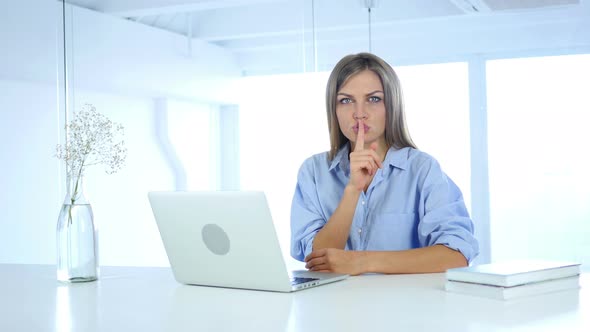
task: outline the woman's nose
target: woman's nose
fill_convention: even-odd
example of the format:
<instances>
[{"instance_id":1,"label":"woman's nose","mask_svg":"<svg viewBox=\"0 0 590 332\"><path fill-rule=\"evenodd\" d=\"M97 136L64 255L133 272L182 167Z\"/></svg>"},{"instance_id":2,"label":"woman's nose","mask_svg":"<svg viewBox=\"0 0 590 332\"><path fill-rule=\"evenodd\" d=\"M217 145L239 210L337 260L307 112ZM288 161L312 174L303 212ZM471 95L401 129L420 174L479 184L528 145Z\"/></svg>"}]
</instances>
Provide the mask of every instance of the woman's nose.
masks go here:
<instances>
[{"instance_id":1,"label":"woman's nose","mask_svg":"<svg viewBox=\"0 0 590 332\"><path fill-rule=\"evenodd\" d=\"M353 118L356 120L361 119L366 119L367 115L366 111L365 110L365 105L362 104L364 103L357 103L356 106L355 110L353 114Z\"/></svg>"}]
</instances>

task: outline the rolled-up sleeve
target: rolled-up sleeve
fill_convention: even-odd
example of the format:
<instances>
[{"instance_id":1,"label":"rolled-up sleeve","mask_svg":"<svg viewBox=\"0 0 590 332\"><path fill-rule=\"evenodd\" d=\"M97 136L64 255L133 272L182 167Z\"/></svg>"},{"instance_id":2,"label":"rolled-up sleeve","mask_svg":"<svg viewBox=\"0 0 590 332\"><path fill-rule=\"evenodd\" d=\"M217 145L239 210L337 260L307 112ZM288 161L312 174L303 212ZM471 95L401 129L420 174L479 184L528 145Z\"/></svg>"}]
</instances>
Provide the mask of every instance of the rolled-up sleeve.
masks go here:
<instances>
[{"instance_id":1,"label":"rolled-up sleeve","mask_svg":"<svg viewBox=\"0 0 590 332\"><path fill-rule=\"evenodd\" d=\"M474 235L474 225L466 208L460 189L451 179L444 174L439 165L434 159L425 167L421 177L422 187L420 198L420 211L421 219L418 226L418 237L422 246L430 246L440 244L457 251L461 252L469 263L479 254L478 242Z\"/></svg>"},{"instance_id":2,"label":"rolled-up sleeve","mask_svg":"<svg viewBox=\"0 0 590 332\"><path fill-rule=\"evenodd\" d=\"M326 223L326 219L322 216L314 180L313 175L313 169L309 159L301 167L298 173L297 183L291 208L291 256L299 261L303 261L305 257L312 251L312 244L316 234Z\"/></svg>"}]
</instances>

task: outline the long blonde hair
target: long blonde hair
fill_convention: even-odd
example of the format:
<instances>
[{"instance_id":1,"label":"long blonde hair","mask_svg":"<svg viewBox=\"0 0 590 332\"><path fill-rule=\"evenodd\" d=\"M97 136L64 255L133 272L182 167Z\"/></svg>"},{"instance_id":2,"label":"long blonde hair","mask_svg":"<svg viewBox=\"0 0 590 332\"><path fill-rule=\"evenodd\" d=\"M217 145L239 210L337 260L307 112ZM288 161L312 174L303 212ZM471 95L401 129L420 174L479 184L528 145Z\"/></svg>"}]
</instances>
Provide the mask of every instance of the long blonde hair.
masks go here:
<instances>
[{"instance_id":1,"label":"long blonde hair","mask_svg":"<svg viewBox=\"0 0 590 332\"><path fill-rule=\"evenodd\" d=\"M367 70L373 71L380 79L383 86L384 94L384 103L386 110L385 139L388 148L393 147L397 148L410 147L417 148L410 136L407 126L405 116L402 89L397 75L391 66L386 62L377 56L370 53L359 53L345 56L336 65L332 71L328 80L326 91L326 106L331 148L329 154L329 160L333 159L340 148L349 142L340 129L336 113L336 102L338 92L348 79L362 71Z\"/></svg>"}]
</instances>

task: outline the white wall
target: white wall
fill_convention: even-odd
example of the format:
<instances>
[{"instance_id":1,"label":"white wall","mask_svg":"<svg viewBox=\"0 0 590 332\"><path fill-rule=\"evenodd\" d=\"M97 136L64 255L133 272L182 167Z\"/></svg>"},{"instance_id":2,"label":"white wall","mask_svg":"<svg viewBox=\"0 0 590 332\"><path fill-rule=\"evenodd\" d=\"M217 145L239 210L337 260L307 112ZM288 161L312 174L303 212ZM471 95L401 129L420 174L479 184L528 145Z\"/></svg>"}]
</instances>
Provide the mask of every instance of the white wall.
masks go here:
<instances>
[{"instance_id":1,"label":"white wall","mask_svg":"<svg viewBox=\"0 0 590 332\"><path fill-rule=\"evenodd\" d=\"M56 35L60 11L56 1L30 0L4 1L0 3L0 79L13 79L47 83L49 87L55 89L55 81L57 73L56 64L58 58L56 52ZM55 100L49 104L55 106Z\"/></svg>"},{"instance_id":2,"label":"white wall","mask_svg":"<svg viewBox=\"0 0 590 332\"><path fill-rule=\"evenodd\" d=\"M0 185L0 262L47 262L46 252L54 252L56 222L63 196L60 192L61 181L58 161L52 157L59 134L56 87L55 83L56 67L55 36L56 23L53 2L25 0L18 2L3 2L0 6Z\"/></svg>"},{"instance_id":3,"label":"white wall","mask_svg":"<svg viewBox=\"0 0 590 332\"><path fill-rule=\"evenodd\" d=\"M187 39L182 36L120 18L102 14L81 7L68 6L71 10L66 23L69 29L67 33L68 39L71 43L73 64L73 87L114 92L118 94L146 96L150 98L157 97L196 99L203 101L225 102L227 98L224 89L231 79L242 74L231 53L218 46L194 39L192 41L192 55L188 54Z\"/></svg>"},{"instance_id":4,"label":"white wall","mask_svg":"<svg viewBox=\"0 0 590 332\"><path fill-rule=\"evenodd\" d=\"M58 115L56 109L56 86L19 81L0 80L0 90L2 94L0 98L0 185L1 189L0 200L0 262L47 262L55 246L55 228L63 196L60 192L61 181L58 162L53 156L58 135Z\"/></svg>"}]
</instances>

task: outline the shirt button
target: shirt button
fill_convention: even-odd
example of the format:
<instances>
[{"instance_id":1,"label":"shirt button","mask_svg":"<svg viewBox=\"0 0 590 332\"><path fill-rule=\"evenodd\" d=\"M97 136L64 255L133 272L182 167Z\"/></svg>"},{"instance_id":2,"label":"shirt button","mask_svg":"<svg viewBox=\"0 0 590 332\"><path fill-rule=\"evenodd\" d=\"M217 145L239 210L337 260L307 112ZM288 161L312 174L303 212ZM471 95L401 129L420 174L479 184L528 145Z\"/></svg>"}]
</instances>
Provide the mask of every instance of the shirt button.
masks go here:
<instances>
[{"instance_id":1,"label":"shirt button","mask_svg":"<svg viewBox=\"0 0 590 332\"><path fill-rule=\"evenodd\" d=\"M363 205L365 205L365 201L363 199L362 204Z\"/></svg>"},{"instance_id":2,"label":"shirt button","mask_svg":"<svg viewBox=\"0 0 590 332\"><path fill-rule=\"evenodd\" d=\"M359 228L358 231L359 234L362 233L362 228Z\"/></svg>"}]
</instances>

